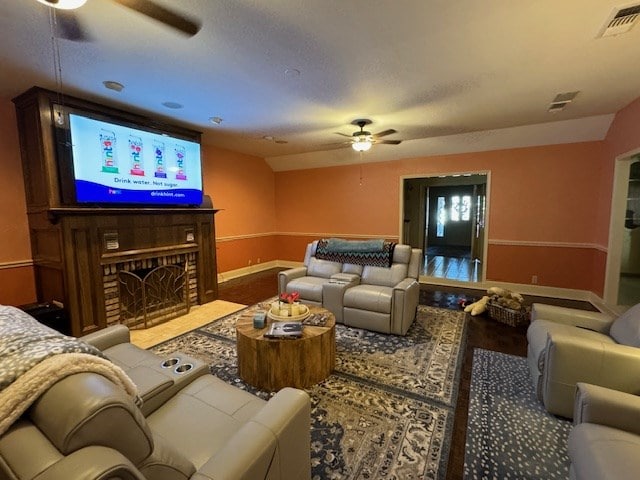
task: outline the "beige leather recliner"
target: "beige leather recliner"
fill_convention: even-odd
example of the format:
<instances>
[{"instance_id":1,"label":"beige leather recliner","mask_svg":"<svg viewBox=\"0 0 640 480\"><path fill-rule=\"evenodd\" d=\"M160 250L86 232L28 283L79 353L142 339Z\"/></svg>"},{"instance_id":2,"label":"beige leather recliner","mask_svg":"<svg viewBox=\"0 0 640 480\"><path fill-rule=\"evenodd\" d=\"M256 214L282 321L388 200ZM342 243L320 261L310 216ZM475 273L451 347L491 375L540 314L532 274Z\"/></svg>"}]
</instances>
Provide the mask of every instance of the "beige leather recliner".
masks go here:
<instances>
[{"instance_id":1,"label":"beige leather recliner","mask_svg":"<svg viewBox=\"0 0 640 480\"><path fill-rule=\"evenodd\" d=\"M130 344L126 327L116 326L85 337L123 368L139 386L139 393L152 406L142 411L122 389L97 373L81 373L68 376L58 381L34 402L29 410L0 437L0 479L22 480L87 479L191 479L196 480L219 479L310 479L310 401L306 392L285 387L266 402L207 373L207 368L192 358L179 354L166 359ZM184 368L194 362L194 367Z\"/></svg>"},{"instance_id":2,"label":"beige leather recliner","mask_svg":"<svg viewBox=\"0 0 640 480\"><path fill-rule=\"evenodd\" d=\"M573 415L575 389L578 381L634 394L640 394L640 303L616 318L601 313L535 303L532 307L531 322L527 332L528 348L528 363L533 383L539 398L550 413L569 418Z\"/></svg>"},{"instance_id":3,"label":"beige leather recliner","mask_svg":"<svg viewBox=\"0 0 640 480\"><path fill-rule=\"evenodd\" d=\"M569 436L568 451L571 462L570 475L571 480L598 480L602 479L633 480L639 478L640 466L640 397L588 384L578 383L574 411L574 426Z\"/></svg>"}]
</instances>

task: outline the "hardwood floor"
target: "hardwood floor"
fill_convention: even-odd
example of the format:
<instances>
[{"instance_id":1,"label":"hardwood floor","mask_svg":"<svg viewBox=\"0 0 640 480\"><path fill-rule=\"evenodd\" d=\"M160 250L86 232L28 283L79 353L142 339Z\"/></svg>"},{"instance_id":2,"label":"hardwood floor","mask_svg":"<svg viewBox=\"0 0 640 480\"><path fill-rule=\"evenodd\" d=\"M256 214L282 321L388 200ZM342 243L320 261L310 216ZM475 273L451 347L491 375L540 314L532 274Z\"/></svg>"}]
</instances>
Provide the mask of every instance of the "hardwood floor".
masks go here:
<instances>
[{"instance_id":1,"label":"hardwood floor","mask_svg":"<svg viewBox=\"0 0 640 480\"><path fill-rule=\"evenodd\" d=\"M473 317L468 315L468 332L461 374L446 478L451 480L462 478L464 462L466 431L473 349L480 348L526 357L526 326L512 327L492 320L484 315ZM223 300L250 305L277 294L277 270L274 269L226 282L219 285L219 298ZM425 285L421 285L420 304L459 310L459 300L478 300L485 292L481 290ZM588 302L553 299L541 297L525 296L526 303L540 302L589 310L597 310Z\"/></svg>"}]
</instances>

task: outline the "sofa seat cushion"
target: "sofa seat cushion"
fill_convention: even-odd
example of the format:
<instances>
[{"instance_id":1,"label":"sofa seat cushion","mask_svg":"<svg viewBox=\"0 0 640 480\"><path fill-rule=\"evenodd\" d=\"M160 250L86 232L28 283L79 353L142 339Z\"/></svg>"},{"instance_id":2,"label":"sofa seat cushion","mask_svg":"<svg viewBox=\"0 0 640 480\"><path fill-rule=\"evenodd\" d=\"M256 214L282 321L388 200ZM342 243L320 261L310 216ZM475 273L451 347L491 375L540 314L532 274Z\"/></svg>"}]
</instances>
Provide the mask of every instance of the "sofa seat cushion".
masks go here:
<instances>
[{"instance_id":1,"label":"sofa seat cushion","mask_svg":"<svg viewBox=\"0 0 640 480\"><path fill-rule=\"evenodd\" d=\"M640 436L620 430L601 425L587 423L583 423L574 427L570 433L568 445L569 455L571 459L574 478L579 479L608 479L625 480L637 479L640 471Z\"/></svg>"},{"instance_id":2,"label":"sofa seat cushion","mask_svg":"<svg viewBox=\"0 0 640 480\"><path fill-rule=\"evenodd\" d=\"M299 293L301 300L309 300L321 303L323 298L322 294L323 290L323 285L329 282L330 278L307 276L297 278L289 282L286 286L286 291L290 293L295 291Z\"/></svg>"},{"instance_id":3,"label":"sofa seat cushion","mask_svg":"<svg viewBox=\"0 0 640 480\"><path fill-rule=\"evenodd\" d=\"M234 387L211 375L200 377L183 389L147 418L147 422L153 432L182 453L198 469L211 457L222 448L235 433L265 405L265 401L247 392Z\"/></svg>"},{"instance_id":4,"label":"sofa seat cushion","mask_svg":"<svg viewBox=\"0 0 640 480\"><path fill-rule=\"evenodd\" d=\"M609 343L615 343L615 341L610 337L601 333L586 329L564 324L557 323L552 321L540 319L533 322L529 327L527 331L527 337L529 354L528 355L532 362L536 363L540 369L541 356L546 347L548 334L565 334L577 338L589 339L600 342Z\"/></svg>"},{"instance_id":5,"label":"sofa seat cushion","mask_svg":"<svg viewBox=\"0 0 640 480\"><path fill-rule=\"evenodd\" d=\"M391 308L393 289L387 286L373 285L357 285L346 290L343 302L344 307L370 311L387 314L391 314Z\"/></svg>"}]
</instances>

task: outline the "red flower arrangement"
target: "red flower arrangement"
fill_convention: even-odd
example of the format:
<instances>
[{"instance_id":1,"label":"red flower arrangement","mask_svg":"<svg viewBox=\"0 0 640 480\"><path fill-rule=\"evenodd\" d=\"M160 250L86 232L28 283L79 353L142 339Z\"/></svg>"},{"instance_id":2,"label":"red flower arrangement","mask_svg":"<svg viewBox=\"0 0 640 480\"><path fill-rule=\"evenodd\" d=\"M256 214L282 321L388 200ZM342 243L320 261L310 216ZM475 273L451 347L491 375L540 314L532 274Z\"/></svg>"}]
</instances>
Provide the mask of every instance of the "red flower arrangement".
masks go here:
<instances>
[{"instance_id":1,"label":"red flower arrangement","mask_svg":"<svg viewBox=\"0 0 640 480\"><path fill-rule=\"evenodd\" d=\"M300 296L299 292L295 292L289 293L284 292L279 295L279 300L282 302L286 302L290 304L292 304L299 300Z\"/></svg>"}]
</instances>

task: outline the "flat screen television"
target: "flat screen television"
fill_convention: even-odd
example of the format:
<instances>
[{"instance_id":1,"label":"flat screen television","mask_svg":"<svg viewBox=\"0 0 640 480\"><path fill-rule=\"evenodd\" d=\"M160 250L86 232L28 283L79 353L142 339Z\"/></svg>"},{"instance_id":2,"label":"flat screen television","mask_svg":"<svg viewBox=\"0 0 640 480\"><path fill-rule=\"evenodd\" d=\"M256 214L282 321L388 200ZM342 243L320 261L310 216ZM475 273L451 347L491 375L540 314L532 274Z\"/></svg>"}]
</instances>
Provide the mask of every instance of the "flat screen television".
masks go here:
<instances>
[{"instance_id":1,"label":"flat screen television","mask_svg":"<svg viewBox=\"0 0 640 480\"><path fill-rule=\"evenodd\" d=\"M66 140L58 143L65 146L64 157L70 157L71 162L66 162L74 192L70 195L74 203L84 205L97 205L196 206L202 205L203 195L200 142L182 136L114 120L109 117L71 110L65 114L65 123L68 128L58 129L58 135L65 134Z\"/></svg>"}]
</instances>

